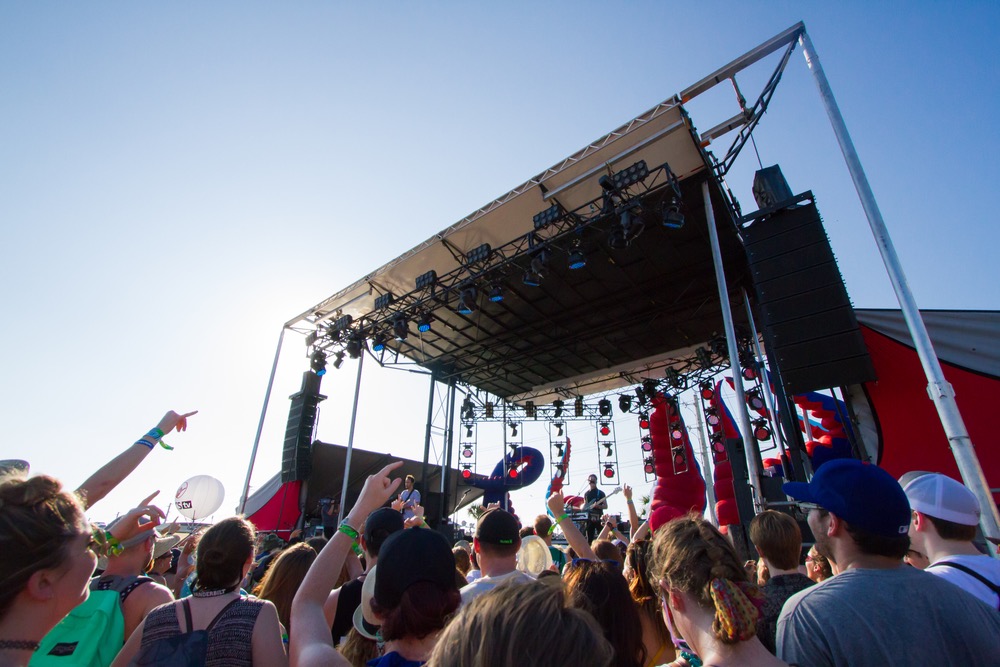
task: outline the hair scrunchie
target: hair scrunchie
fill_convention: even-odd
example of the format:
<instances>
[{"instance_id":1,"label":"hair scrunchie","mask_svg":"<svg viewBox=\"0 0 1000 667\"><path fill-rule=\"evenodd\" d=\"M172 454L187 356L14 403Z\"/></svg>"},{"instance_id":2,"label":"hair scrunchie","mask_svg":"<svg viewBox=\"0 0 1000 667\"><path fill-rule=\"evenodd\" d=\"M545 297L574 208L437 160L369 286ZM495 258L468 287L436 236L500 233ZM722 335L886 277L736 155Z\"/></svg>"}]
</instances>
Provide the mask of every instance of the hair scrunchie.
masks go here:
<instances>
[{"instance_id":1,"label":"hair scrunchie","mask_svg":"<svg viewBox=\"0 0 1000 667\"><path fill-rule=\"evenodd\" d=\"M710 585L711 597L716 609L714 628L728 644L738 641L745 641L755 636L757 622L761 615L760 607L763 603L763 596L755 585L744 582L736 582L722 578L714 578Z\"/></svg>"}]
</instances>

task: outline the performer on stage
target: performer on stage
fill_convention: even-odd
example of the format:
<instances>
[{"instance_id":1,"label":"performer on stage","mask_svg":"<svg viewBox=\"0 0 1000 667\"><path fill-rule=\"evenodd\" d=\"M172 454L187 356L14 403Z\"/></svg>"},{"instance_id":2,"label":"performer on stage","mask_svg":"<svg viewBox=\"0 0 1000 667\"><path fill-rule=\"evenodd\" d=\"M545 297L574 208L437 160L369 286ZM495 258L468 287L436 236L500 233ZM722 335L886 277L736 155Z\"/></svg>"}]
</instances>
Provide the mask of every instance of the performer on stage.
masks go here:
<instances>
[{"instance_id":1,"label":"performer on stage","mask_svg":"<svg viewBox=\"0 0 1000 667\"><path fill-rule=\"evenodd\" d=\"M592 542L601 530L601 517L604 511L607 507L607 495L601 490L597 488L598 477L592 473L588 478L588 482L590 487L584 496L585 503L584 508L588 511L587 532L587 536L588 542Z\"/></svg>"},{"instance_id":2,"label":"performer on stage","mask_svg":"<svg viewBox=\"0 0 1000 667\"><path fill-rule=\"evenodd\" d=\"M404 516L404 520L414 516L413 507L420 504L421 500L420 492L414 489L415 479L413 475L407 475L404 482L405 486L404 490L398 496L399 500L403 502L403 506L402 511Z\"/></svg>"}]
</instances>

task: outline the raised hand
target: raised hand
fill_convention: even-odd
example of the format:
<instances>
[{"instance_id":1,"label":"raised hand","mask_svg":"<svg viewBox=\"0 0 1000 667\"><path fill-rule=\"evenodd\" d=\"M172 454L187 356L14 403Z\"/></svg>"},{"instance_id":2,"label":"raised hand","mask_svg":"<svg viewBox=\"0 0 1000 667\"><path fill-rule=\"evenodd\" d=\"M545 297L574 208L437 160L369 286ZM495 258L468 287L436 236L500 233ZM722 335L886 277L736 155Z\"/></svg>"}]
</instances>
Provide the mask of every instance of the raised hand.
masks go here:
<instances>
[{"instance_id":1,"label":"raised hand","mask_svg":"<svg viewBox=\"0 0 1000 667\"><path fill-rule=\"evenodd\" d=\"M350 514L354 519L363 522L371 512L385 504L402 483L402 478L391 479L390 473L402 466L403 461L389 464L376 473L369 476L365 482L355 505Z\"/></svg>"},{"instance_id":2,"label":"raised hand","mask_svg":"<svg viewBox=\"0 0 1000 667\"><path fill-rule=\"evenodd\" d=\"M632 488L629 484L624 484L622 488L623 494L627 501L632 500Z\"/></svg>"},{"instance_id":3,"label":"raised hand","mask_svg":"<svg viewBox=\"0 0 1000 667\"><path fill-rule=\"evenodd\" d=\"M175 429L179 432L187 430L187 418L198 413L198 410L182 414L179 414L171 410L166 413L160 421L157 426L166 435Z\"/></svg>"},{"instance_id":4,"label":"raised hand","mask_svg":"<svg viewBox=\"0 0 1000 667\"><path fill-rule=\"evenodd\" d=\"M140 506L131 510L113 524L109 530L115 538L121 542L135 536L160 524L164 517L163 511L154 506Z\"/></svg>"},{"instance_id":5,"label":"raised hand","mask_svg":"<svg viewBox=\"0 0 1000 667\"><path fill-rule=\"evenodd\" d=\"M565 507L565 503L563 494L560 490L552 493L546 500L546 504L553 516L558 517L564 513Z\"/></svg>"}]
</instances>

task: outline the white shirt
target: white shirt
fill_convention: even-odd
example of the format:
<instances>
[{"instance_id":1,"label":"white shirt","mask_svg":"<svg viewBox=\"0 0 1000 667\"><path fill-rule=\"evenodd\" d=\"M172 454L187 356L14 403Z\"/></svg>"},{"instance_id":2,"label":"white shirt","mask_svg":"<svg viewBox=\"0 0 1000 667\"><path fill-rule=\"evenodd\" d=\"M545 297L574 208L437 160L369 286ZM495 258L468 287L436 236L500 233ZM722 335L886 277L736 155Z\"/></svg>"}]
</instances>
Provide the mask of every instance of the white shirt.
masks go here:
<instances>
[{"instance_id":1,"label":"white shirt","mask_svg":"<svg viewBox=\"0 0 1000 667\"><path fill-rule=\"evenodd\" d=\"M944 557L927 567L925 571L944 579L970 593L995 609L1000 605L1000 598L984 584L974 577L956 568L940 564L946 562L952 562L965 566L991 582L995 585L1000 586L1000 561L986 555L955 555Z\"/></svg>"},{"instance_id":2,"label":"white shirt","mask_svg":"<svg viewBox=\"0 0 1000 667\"><path fill-rule=\"evenodd\" d=\"M527 583L535 580L535 578L517 570L511 572L494 576L484 576L467 585L460 590L463 605L467 604L477 597L491 590L501 584L507 581L513 581L519 583Z\"/></svg>"}]
</instances>

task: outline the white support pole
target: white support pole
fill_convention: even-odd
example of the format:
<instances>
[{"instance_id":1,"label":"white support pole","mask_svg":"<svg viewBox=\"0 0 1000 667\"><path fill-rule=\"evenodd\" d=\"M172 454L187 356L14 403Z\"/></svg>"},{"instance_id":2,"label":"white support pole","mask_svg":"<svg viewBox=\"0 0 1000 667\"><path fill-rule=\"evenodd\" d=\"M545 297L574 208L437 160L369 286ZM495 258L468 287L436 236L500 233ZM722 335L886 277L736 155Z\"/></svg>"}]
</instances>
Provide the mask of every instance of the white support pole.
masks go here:
<instances>
[{"instance_id":1,"label":"white support pole","mask_svg":"<svg viewBox=\"0 0 1000 667\"><path fill-rule=\"evenodd\" d=\"M244 514L248 496L250 483L264 423L278 364L283 341L284 334L286 329L282 327L272 366L270 375L254 441L240 503L239 513Z\"/></svg>"},{"instance_id":2,"label":"white support pole","mask_svg":"<svg viewBox=\"0 0 1000 667\"><path fill-rule=\"evenodd\" d=\"M954 389L946 379L917 306L870 186L830 86L808 34L804 30L799 39L808 66L814 76L824 105L881 255L928 382L927 391L936 408L964 483L978 498L982 509L981 526L987 541L1000 539L1000 515L956 402ZM997 543L990 543L991 555L997 556Z\"/></svg>"},{"instance_id":3,"label":"white support pole","mask_svg":"<svg viewBox=\"0 0 1000 667\"><path fill-rule=\"evenodd\" d=\"M347 451L345 459L345 466L343 476L342 489L340 503L340 510L338 516L338 522L342 521L346 514L347 491L350 477L350 472L357 416L363 365L365 355L363 350L359 360L350 426Z\"/></svg>"},{"instance_id":4,"label":"white support pole","mask_svg":"<svg viewBox=\"0 0 1000 667\"><path fill-rule=\"evenodd\" d=\"M708 181L707 178L702 184L702 193L704 200L708 228L723 320L738 406L736 410L744 443L744 451L755 512L759 513L763 508L763 499L761 493L760 457L756 441L753 437L739 363L738 350L727 285Z\"/></svg>"}]
</instances>

